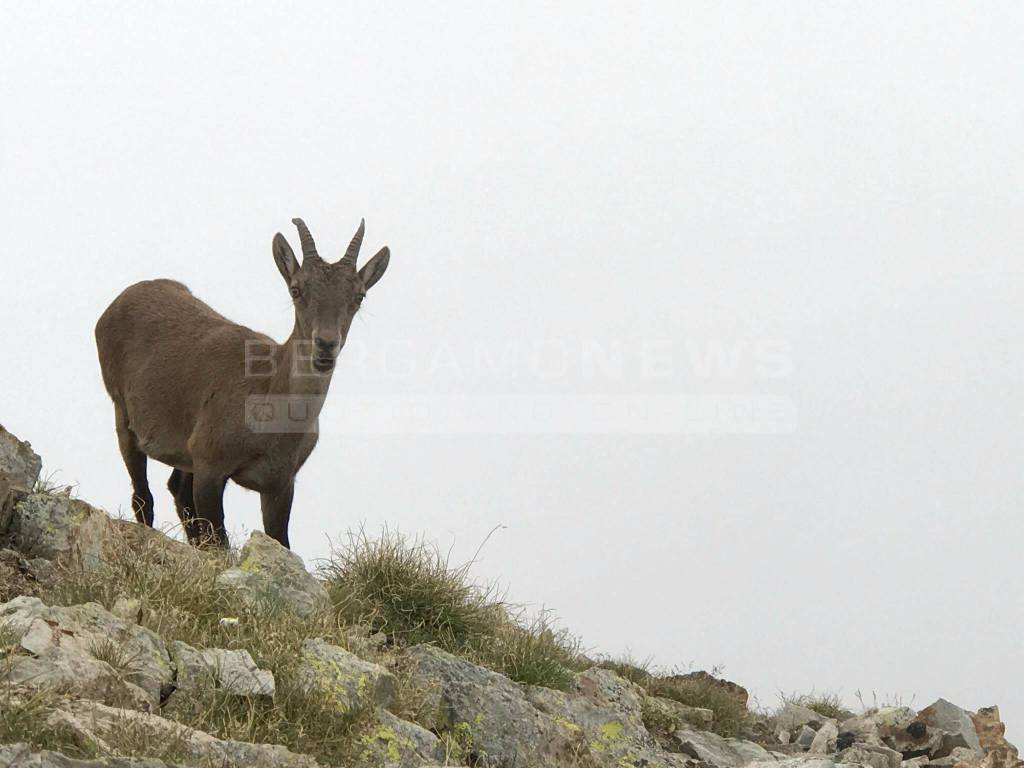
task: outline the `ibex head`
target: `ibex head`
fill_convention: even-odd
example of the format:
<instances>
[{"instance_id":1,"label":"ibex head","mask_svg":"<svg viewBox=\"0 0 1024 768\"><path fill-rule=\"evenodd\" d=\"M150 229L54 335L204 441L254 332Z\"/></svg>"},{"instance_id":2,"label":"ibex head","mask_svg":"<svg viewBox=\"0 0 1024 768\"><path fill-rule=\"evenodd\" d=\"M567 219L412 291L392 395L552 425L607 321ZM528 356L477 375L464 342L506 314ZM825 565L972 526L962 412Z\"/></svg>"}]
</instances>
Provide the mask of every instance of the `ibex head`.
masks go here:
<instances>
[{"instance_id":1,"label":"ibex head","mask_svg":"<svg viewBox=\"0 0 1024 768\"><path fill-rule=\"evenodd\" d=\"M313 354L313 366L323 374L332 370L337 356L345 343L353 317L358 310L367 290L377 282L386 270L389 260L389 248L383 247L362 268L357 268L357 259L364 233L364 221L361 222L344 255L338 262L332 264L325 261L318 255L312 236L302 219L294 218L293 222L299 231L303 260L300 266L286 238L278 232L273 239L273 253L277 266L288 285L294 303L297 327L312 344Z\"/></svg>"}]
</instances>

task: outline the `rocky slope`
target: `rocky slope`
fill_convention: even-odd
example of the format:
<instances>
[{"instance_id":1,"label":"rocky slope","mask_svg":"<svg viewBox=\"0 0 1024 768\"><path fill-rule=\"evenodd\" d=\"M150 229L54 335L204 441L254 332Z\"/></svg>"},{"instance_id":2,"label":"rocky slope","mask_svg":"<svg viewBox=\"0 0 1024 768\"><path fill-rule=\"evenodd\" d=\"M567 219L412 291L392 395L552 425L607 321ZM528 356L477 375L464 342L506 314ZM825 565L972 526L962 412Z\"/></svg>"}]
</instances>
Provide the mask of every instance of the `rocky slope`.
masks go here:
<instances>
[{"instance_id":1,"label":"rocky slope","mask_svg":"<svg viewBox=\"0 0 1024 768\"><path fill-rule=\"evenodd\" d=\"M36 488L41 463L30 447L0 428L0 767L167 766L340 766L404 768L445 765L493 766L507 768L558 766L720 768L833 768L838 765L892 768L1024 768L993 706L970 713L942 699L925 708L887 707L855 714L789 703L771 715L747 712L745 690L702 673L689 679L661 678L643 686L600 664L574 670L563 690L519 683L498 672L428 644L405 645L331 617L329 595L323 583L306 570L300 558L255 532L234 561L221 563L155 531L115 519L68 495ZM155 571L179 579L216 564L207 596L238 614L218 617L206 634L188 633L203 622L201 611L152 599L175 582L153 588ZM723 711L682 704L671 692L694 682L711 687L745 713L734 736L723 736ZM269 659L264 634L284 636L285 661L263 669L255 657ZM181 636L209 638L221 644L196 647ZM273 735L275 743L237 738L238 734ZM295 749L316 744L316 755ZM275 731L261 725L279 718ZM80 599L105 594L105 602Z\"/></svg>"}]
</instances>

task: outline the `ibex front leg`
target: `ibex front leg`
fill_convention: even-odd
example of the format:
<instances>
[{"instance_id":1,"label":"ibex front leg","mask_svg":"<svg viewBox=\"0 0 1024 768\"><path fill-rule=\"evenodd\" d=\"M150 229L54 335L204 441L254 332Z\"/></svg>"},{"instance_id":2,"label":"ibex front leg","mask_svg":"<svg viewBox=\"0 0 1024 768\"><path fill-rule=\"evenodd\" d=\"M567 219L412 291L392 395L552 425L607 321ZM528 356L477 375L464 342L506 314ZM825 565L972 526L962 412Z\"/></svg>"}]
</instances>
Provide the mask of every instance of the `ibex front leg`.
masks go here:
<instances>
[{"instance_id":1,"label":"ibex front leg","mask_svg":"<svg viewBox=\"0 0 1024 768\"><path fill-rule=\"evenodd\" d=\"M193 493L196 510L194 524L196 528L206 542L225 548L228 546L228 539L224 525L223 494L227 478L221 475L201 470L197 467L193 479Z\"/></svg>"},{"instance_id":2,"label":"ibex front leg","mask_svg":"<svg viewBox=\"0 0 1024 768\"><path fill-rule=\"evenodd\" d=\"M265 533L275 539L286 548L290 548L288 534L289 521L294 492L293 483L289 483L286 487L275 493L261 493L261 509Z\"/></svg>"}]
</instances>

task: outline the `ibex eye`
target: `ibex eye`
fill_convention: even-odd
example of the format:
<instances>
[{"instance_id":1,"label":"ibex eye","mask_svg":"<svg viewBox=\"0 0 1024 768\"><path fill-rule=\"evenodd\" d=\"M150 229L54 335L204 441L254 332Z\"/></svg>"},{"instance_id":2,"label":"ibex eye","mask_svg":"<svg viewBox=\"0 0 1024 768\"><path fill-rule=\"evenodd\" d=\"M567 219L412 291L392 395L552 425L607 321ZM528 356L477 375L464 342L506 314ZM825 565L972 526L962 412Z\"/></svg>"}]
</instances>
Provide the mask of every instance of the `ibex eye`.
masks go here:
<instances>
[{"instance_id":1,"label":"ibex eye","mask_svg":"<svg viewBox=\"0 0 1024 768\"><path fill-rule=\"evenodd\" d=\"M291 296L294 298L298 298L300 294L300 291L298 287L294 286L293 285L290 289Z\"/></svg>"}]
</instances>

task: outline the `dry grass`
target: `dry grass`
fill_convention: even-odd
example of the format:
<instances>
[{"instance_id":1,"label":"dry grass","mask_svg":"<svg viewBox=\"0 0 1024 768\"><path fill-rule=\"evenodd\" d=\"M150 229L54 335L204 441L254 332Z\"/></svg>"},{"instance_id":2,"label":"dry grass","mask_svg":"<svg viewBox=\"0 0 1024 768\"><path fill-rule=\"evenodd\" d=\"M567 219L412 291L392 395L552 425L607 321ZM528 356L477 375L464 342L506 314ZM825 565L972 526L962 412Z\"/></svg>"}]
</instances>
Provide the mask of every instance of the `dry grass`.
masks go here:
<instances>
[{"instance_id":1,"label":"dry grass","mask_svg":"<svg viewBox=\"0 0 1024 768\"><path fill-rule=\"evenodd\" d=\"M688 706L710 709L714 714L711 730L723 736L731 737L739 735L750 720L751 713L747 706L733 694L708 679L681 679L677 677L660 678L655 676L646 687L650 694L665 698L672 699Z\"/></svg>"},{"instance_id":2,"label":"dry grass","mask_svg":"<svg viewBox=\"0 0 1024 768\"><path fill-rule=\"evenodd\" d=\"M842 700L838 693L827 691L819 693L812 691L805 694L780 694L781 705L796 704L810 709L826 718L841 721L853 716L853 713L843 706Z\"/></svg>"}]
</instances>

